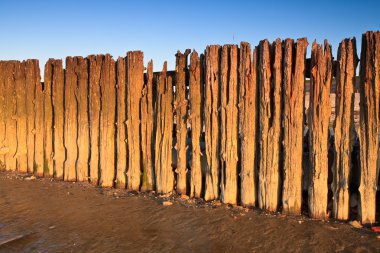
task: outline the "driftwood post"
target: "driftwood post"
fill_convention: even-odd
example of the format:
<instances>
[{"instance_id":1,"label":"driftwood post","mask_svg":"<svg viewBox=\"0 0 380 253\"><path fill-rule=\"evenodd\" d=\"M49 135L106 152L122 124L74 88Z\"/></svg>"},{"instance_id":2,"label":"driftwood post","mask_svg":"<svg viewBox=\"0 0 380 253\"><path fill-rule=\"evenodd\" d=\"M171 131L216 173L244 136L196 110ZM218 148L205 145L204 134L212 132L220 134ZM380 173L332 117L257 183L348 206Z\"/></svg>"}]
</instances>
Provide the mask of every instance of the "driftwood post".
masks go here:
<instances>
[{"instance_id":1,"label":"driftwood post","mask_svg":"<svg viewBox=\"0 0 380 253\"><path fill-rule=\"evenodd\" d=\"M17 169L19 173L27 173L27 131L26 133L27 126L26 103L26 88L25 77L26 79L25 72L25 62L19 62L16 66L14 75L15 85L16 104L17 114L16 122L17 124L17 146L16 155Z\"/></svg>"},{"instance_id":2,"label":"driftwood post","mask_svg":"<svg viewBox=\"0 0 380 253\"><path fill-rule=\"evenodd\" d=\"M258 115L257 110L258 106L257 101L257 50L255 49L253 53L253 62L251 58L251 48L250 43L242 42L240 46L240 52L239 56L240 60L239 65L239 127L241 168L240 175L240 192L241 204L244 206L255 206L256 200L256 181L255 183L256 172L255 168L257 163L256 148L256 132Z\"/></svg>"},{"instance_id":3,"label":"driftwood post","mask_svg":"<svg viewBox=\"0 0 380 253\"><path fill-rule=\"evenodd\" d=\"M125 188L126 184L127 156L127 149L126 126L126 119L127 121L126 112L126 73L125 58L119 57L117 60L117 122L117 145L116 184L115 184L117 188Z\"/></svg>"},{"instance_id":4,"label":"driftwood post","mask_svg":"<svg viewBox=\"0 0 380 253\"><path fill-rule=\"evenodd\" d=\"M358 61L356 51L356 43L355 39L346 39L341 42L338 49L336 75L336 80L335 117L334 127L335 151L333 169L332 167L333 179L332 189L333 195L333 210L332 214L335 219L345 220L349 218L349 200L350 196L349 191L349 185L350 173L352 168L351 163L352 163L351 158L355 140L354 112L355 80L355 72Z\"/></svg>"},{"instance_id":5,"label":"driftwood post","mask_svg":"<svg viewBox=\"0 0 380 253\"><path fill-rule=\"evenodd\" d=\"M283 80L283 110L282 119L284 131L283 140L283 183L282 200L283 212L289 214L301 214L302 190L302 169L303 147L304 111L304 97L305 75L306 52L308 44L306 37L298 40L295 45L292 39L286 39L284 43Z\"/></svg>"},{"instance_id":6,"label":"driftwood post","mask_svg":"<svg viewBox=\"0 0 380 253\"><path fill-rule=\"evenodd\" d=\"M188 48L183 55L179 50L176 55L176 73L175 78L176 88L174 105L174 109L176 117L176 144L175 148L177 152L177 166L175 171L176 173L176 187L177 193L182 194L186 194L187 170L187 161L186 157L187 149L187 111L188 105L187 92L186 88L188 81L187 74L187 59L190 52Z\"/></svg>"},{"instance_id":7,"label":"driftwood post","mask_svg":"<svg viewBox=\"0 0 380 253\"><path fill-rule=\"evenodd\" d=\"M155 152L155 165L156 187L157 193L169 193L173 191L174 185L174 174L172 168L172 154L173 144L172 140L173 124L173 95L172 78L167 75L167 63L165 62L161 73L157 77L157 92L156 115L156 129Z\"/></svg>"},{"instance_id":8,"label":"driftwood post","mask_svg":"<svg viewBox=\"0 0 380 253\"><path fill-rule=\"evenodd\" d=\"M111 187L114 185L115 173L115 144L116 130L115 126L116 120L116 87L115 62L111 55L108 54L104 56L104 60L101 69L100 89L101 93L100 123L99 162L100 167L99 184L103 187Z\"/></svg>"},{"instance_id":9,"label":"driftwood post","mask_svg":"<svg viewBox=\"0 0 380 253\"><path fill-rule=\"evenodd\" d=\"M223 203L237 204L238 176L238 45L224 45L222 49L221 66L220 76L221 82L221 123L220 127L221 131L221 181L221 191L220 198Z\"/></svg>"},{"instance_id":10,"label":"driftwood post","mask_svg":"<svg viewBox=\"0 0 380 253\"><path fill-rule=\"evenodd\" d=\"M76 172L76 162L78 154L77 137L77 99L76 95L77 83L78 82L77 77L75 70L78 62L78 57L67 57L66 60L65 85L65 108L64 141L66 152L66 157L64 165L64 181L75 181L77 177Z\"/></svg>"},{"instance_id":11,"label":"driftwood post","mask_svg":"<svg viewBox=\"0 0 380 253\"><path fill-rule=\"evenodd\" d=\"M43 109L44 101L43 89L42 85L40 81L40 74L39 63L36 59L33 63L36 75L39 75L34 84L35 86L35 140L34 147L35 151L34 166L34 171L37 176L44 176L44 140L43 142L44 134L44 116L43 118L44 113Z\"/></svg>"},{"instance_id":12,"label":"driftwood post","mask_svg":"<svg viewBox=\"0 0 380 253\"><path fill-rule=\"evenodd\" d=\"M5 110L6 117L5 115L6 125L6 152L5 157L6 165L6 169L12 171L16 171L17 164L16 163L16 157L15 157L17 149L17 135L16 131L17 127L17 114L16 101L15 90L14 73L18 63L20 62L16 61L7 61L6 67L5 78L5 103L6 107Z\"/></svg>"},{"instance_id":13,"label":"driftwood post","mask_svg":"<svg viewBox=\"0 0 380 253\"><path fill-rule=\"evenodd\" d=\"M282 45L280 39L277 39L271 46L267 40L260 41L259 48L259 108L259 158L259 174L258 203L260 208L270 211L276 211L278 206L279 199L280 147L281 141L280 137L281 129L281 99Z\"/></svg>"},{"instance_id":14,"label":"driftwood post","mask_svg":"<svg viewBox=\"0 0 380 253\"><path fill-rule=\"evenodd\" d=\"M219 159L220 155L220 130L219 113L220 101L219 86L220 82L219 77L221 53L221 47L218 45L213 45L206 48L205 57L205 71L206 75L205 82L205 99L204 106L205 140L206 150L207 166L205 170L205 200L207 201L219 198L219 191L220 161Z\"/></svg>"},{"instance_id":15,"label":"driftwood post","mask_svg":"<svg viewBox=\"0 0 380 253\"><path fill-rule=\"evenodd\" d=\"M53 136L54 140L53 144L54 156L53 154L54 166L54 177L58 179L63 179L64 163L65 159L64 134L64 73L62 64L62 60L49 60L52 69L51 84L52 105L54 117L53 128Z\"/></svg>"},{"instance_id":16,"label":"driftwood post","mask_svg":"<svg viewBox=\"0 0 380 253\"><path fill-rule=\"evenodd\" d=\"M140 154L141 150L140 139L140 105L144 82L144 75L143 52L139 51L127 52L127 126L128 148L128 161L127 184L127 189L132 190L139 190L141 173L141 159Z\"/></svg>"},{"instance_id":17,"label":"driftwood post","mask_svg":"<svg viewBox=\"0 0 380 253\"><path fill-rule=\"evenodd\" d=\"M141 137L142 159L142 174L141 191L150 191L155 189L154 176L154 170L153 143L154 120L153 95L153 62L151 59L148 64L146 76L146 80L144 85L142 97L141 102Z\"/></svg>"},{"instance_id":18,"label":"driftwood post","mask_svg":"<svg viewBox=\"0 0 380 253\"><path fill-rule=\"evenodd\" d=\"M378 160L379 140L379 122L380 82L380 32L366 32L362 37L360 72L360 130L359 134L360 142L360 185L359 189L360 195L360 200L359 215L362 223L369 224L375 222L376 206L376 195L379 169L377 164Z\"/></svg>"},{"instance_id":19,"label":"driftwood post","mask_svg":"<svg viewBox=\"0 0 380 253\"><path fill-rule=\"evenodd\" d=\"M100 86L101 74L102 65L104 64L104 55L92 55L88 56L89 66L89 104L90 126L90 180L93 185L97 185L99 178L99 138L100 132L99 128L100 126L101 94Z\"/></svg>"},{"instance_id":20,"label":"driftwood post","mask_svg":"<svg viewBox=\"0 0 380 253\"><path fill-rule=\"evenodd\" d=\"M4 61L0 61L0 171L4 171L6 168L5 160L6 148L6 142L5 144L6 136L6 131L5 133L6 126L6 122L5 118L6 114L6 107L7 109L5 102L6 97L5 90L5 80L6 62Z\"/></svg>"},{"instance_id":21,"label":"driftwood post","mask_svg":"<svg viewBox=\"0 0 380 253\"><path fill-rule=\"evenodd\" d=\"M88 107L88 66L87 59L80 57L77 64L75 72L77 76L77 92L76 90L77 104L78 108L77 109L77 130L78 132L77 137L78 155L76 163L77 177L77 181L87 181L88 177L90 148L90 135L89 130Z\"/></svg>"},{"instance_id":22,"label":"driftwood post","mask_svg":"<svg viewBox=\"0 0 380 253\"><path fill-rule=\"evenodd\" d=\"M189 79L189 88L190 110L191 133L192 147L191 177L190 178L190 197L201 197L202 185L202 174L201 159L202 155L201 148L201 141L203 122L202 123L203 103L203 82L202 77L203 63L203 57L199 58L197 52L193 51L190 56Z\"/></svg>"},{"instance_id":23,"label":"driftwood post","mask_svg":"<svg viewBox=\"0 0 380 253\"><path fill-rule=\"evenodd\" d=\"M310 102L308 119L309 131L310 154L311 180L308 193L309 197L309 214L312 218L325 219L327 214L328 190L327 180L328 176L328 136L329 120L331 112L330 95L330 91L332 75L332 60L331 47L325 39L324 48L320 45L314 42L312 47L311 66L310 95Z\"/></svg>"},{"instance_id":24,"label":"driftwood post","mask_svg":"<svg viewBox=\"0 0 380 253\"><path fill-rule=\"evenodd\" d=\"M54 70L54 59L50 59L45 63L44 76L44 175L49 177L53 176L53 115L52 94L52 90Z\"/></svg>"}]
</instances>

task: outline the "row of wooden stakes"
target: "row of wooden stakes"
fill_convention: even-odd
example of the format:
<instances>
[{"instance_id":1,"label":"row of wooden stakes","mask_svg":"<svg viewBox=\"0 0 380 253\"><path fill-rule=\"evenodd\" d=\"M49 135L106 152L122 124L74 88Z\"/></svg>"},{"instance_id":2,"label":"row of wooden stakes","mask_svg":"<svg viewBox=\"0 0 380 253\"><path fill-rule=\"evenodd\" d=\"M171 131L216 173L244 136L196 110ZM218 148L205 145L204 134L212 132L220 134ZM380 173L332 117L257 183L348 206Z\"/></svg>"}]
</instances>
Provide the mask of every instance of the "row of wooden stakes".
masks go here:
<instances>
[{"instance_id":1,"label":"row of wooden stakes","mask_svg":"<svg viewBox=\"0 0 380 253\"><path fill-rule=\"evenodd\" d=\"M333 194L332 217L344 220L349 218L349 183L352 166L351 155L355 139L354 112L354 92L355 72L358 62L355 39L345 39L339 44L336 69L334 74L336 82L336 118L334 124L335 149L332 186L328 186L328 133L331 110L330 91L333 75L333 60L331 47L326 40L323 46L313 42L310 69L310 107L305 116L305 83L307 39L303 38L296 41L276 39L273 43L263 40L252 50L249 44L244 42L240 45L208 46L203 54L188 50L176 53L176 69L174 73L168 72L165 62L162 72L154 73L152 60L144 69L143 53L139 51L129 52L115 61L110 55L93 55L86 57L67 57L64 69L61 60L49 59L45 66L44 80L41 84L38 60L0 61L0 161L2 169L72 181L87 181L103 187L116 187L139 191L174 192L208 200L219 199L225 203L253 206L270 211L282 210L286 214L300 214L302 201L302 175L307 171L303 167L304 129L308 128L310 182L308 186L308 207L310 217L326 219L329 187ZM360 126L358 131L360 143L360 218L363 223L375 223L378 170L378 152L380 80L380 32L366 32L362 38L360 73Z\"/></svg>"}]
</instances>

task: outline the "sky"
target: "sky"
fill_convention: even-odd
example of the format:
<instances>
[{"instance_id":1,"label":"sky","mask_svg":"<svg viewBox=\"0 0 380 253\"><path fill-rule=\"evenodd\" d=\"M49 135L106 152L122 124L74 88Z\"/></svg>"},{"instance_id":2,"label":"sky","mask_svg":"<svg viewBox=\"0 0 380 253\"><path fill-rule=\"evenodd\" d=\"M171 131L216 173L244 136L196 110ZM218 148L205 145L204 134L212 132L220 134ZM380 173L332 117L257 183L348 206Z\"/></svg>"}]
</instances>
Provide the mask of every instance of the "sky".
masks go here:
<instances>
[{"instance_id":1,"label":"sky","mask_svg":"<svg viewBox=\"0 0 380 253\"><path fill-rule=\"evenodd\" d=\"M380 0L334 1L274 1L222 1L190 1L151 1L147 0L141 1L52 0L48 1L38 0L30 1L0 0L0 60L10 60L39 59L41 69L49 58L63 59L67 56L83 56L110 53L115 59L119 56L125 56L128 50L143 50L145 63L153 59L155 72L161 70L163 62L167 60L169 69L175 69L175 53L179 50L183 51L188 48L203 52L207 45L216 44L238 44L245 40L255 47L263 39L269 40L307 37L309 42L309 51L314 40L321 44L325 38L331 43L335 57L339 43L342 39L355 36L357 39L358 51L360 51L362 33L369 30L380 30Z\"/></svg>"}]
</instances>

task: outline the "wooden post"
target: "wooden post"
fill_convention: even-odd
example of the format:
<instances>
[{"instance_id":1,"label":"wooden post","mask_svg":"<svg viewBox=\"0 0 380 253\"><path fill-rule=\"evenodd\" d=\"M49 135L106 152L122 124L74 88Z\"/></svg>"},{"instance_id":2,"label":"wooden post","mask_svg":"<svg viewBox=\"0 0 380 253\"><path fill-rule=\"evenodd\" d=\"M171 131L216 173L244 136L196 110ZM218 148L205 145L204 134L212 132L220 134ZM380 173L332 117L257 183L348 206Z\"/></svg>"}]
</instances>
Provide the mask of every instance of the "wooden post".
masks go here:
<instances>
[{"instance_id":1,"label":"wooden post","mask_svg":"<svg viewBox=\"0 0 380 253\"><path fill-rule=\"evenodd\" d=\"M45 63L44 76L44 177L52 177L54 168L53 167L53 154L54 156L53 147L53 115L52 92L52 88L54 80L54 59L50 59Z\"/></svg>"},{"instance_id":2,"label":"wooden post","mask_svg":"<svg viewBox=\"0 0 380 253\"><path fill-rule=\"evenodd\" d=\"M34 108L35 112L35 136L34 149L35 153L34 164L34 171L37 176L42 177L44 174L44 140L43 142L44 134L44 112L43 108L44 102L43 88L40 79L40 73L39 64L38 60L33 60L33 67L36 75L38 76L35 81L34 86L35 84L35 104Z\"/></svg>"},{"instance_id":3,"label":"wooden post","mask_svg":"<svg viewBox=\"0 0 380 253\"><path fill-rule=\"evenodd\" d=\"M256 202L256 184L255 180L256 176L257 156L256 154L257 134L256 134L258 122L258 111L257 97L258 93L257 86L257 49L254 50L253 55L253 62L251 58L251 48L250 43L242 42L240 46L239 60L239 129L241 166L240 177L241 205L249 207L254 207Z\"/></svg>"},{"instance_id":4,"label":"wooden post","mask_svg":"<svg viewBox=\"0 0 380 253\"><path fill-rule=\"evenodd\" d=\"M53 147L54 153L53 157L54 161L54 178L62 180L63 178L65 157L64 134L64 88L64 73L62 64L62 60L48 60L51 64L52 72L51 80L52 84L51 90L52 96L52 104L54 117L53 128Z\"/></svg>"},{"instance_id":5,"label":"wooden post","mask_svg":"<svg viewBox=\"0 0 380 253\"><path fill-rule=\"evenodd\" d=\"M283 44L284 48L283 75L283 110L282 119L284 132L283 141L283 180L282 203L283 213L296 215L301 213L302 191L302 175L303 141L304 119L304 97L305 75L306 52L308 44L306 38L298 39L295 45L292 39L286 39Z\"/></svg>"},{"instance_id":6,"label":"wooden post","mask_svg":"<svg viewBox=\"0 0 380 253\"><path fill-rule=\"evenodd\" d=\"M116 120L116 89L115 62L109 54L106 54L101 69L101 77L100 81L101 95L100 124L100 144L99 142L100 152L99 157L100 171L99 184L103 187L112 187L115 179L115 144L116 130L115 126Z\"/></svg>"},{"instance_id":7,"label":"wooden post","mask_svg":"<svg viewBox=\"0 0 380 253\"><path fill-rule=\"evenodd\" d=\"M177 152L177 166L175 171L177 175L176 176L177 181L176 187L177 193L182 194L186 194L187 184L187 175L187 154L187 117L188 97L186 88L188 81L187 59L190 52L189 48L183 54L179 51L177 52L176 57L176 73L175 77L176 87L174 107L176 118L176 144L175 148Z\"/></svg>"},{"instance_id":8,"label":"wooden post","mask_svg":"<svg viewBox=\"0 0 380 253\"><path fill-rule=\"evenodd\" d=\"M195 197L200 198L202 189L202 177L201 156L202 158L201 144L203 121L202 115L203 113L203 79L202 72L204 64L203 57L199 58L198 53L194 50L191 54L190 58L189 77L190 116L189 116L191 124L192 155L191 169L190 188L190 197Z\"/></svg>"},{"instance_id":9,"label":"wooden post","mask_svg":"<svg viewBox=\"0 0 380 253\"><path fill-rule=\"evenodd\" d=\"M141 102L141 136L142 158L142 174L141 191L150 191L155 189L154 178L154 169L153 165L154 163L153 150L154 124L154 118L153 111L154 113L153 102L153 62L152 60L148 62L147 72L147 76L146 81L144 85L142 97Z\"/></svg>"},{"instance_id":10,"label":"wooden post","mask_svg":"<svg viewBox=\"0 0 380 253\"><path fill-rule=\"evenodd\" d=\"M376 196L379 168L377 167L379 144L379 128L380 76L380 32L368 32L362 35L362 39L360 73L360 130L359 134L360 144L360 185L359 189L360 195L360 199L359 216L363 224L370 224L375 222L376 206Z\"/></svg>"},{"instance_id":11,"label":"wooden post","mask_svg":"<svg viewBox=\"0 0 380 253\"><path fill-rule=\"evenodd\" d=\"M27 173L27 131L26 133L27 126L26 103L26 97L25 66L25 62L18 62L15 67L14 79L15 81L15 88L16 102L17 116L16 120L17 126L16 130L17 132L17 148L16 153L17 171L20 173Z\"/></svg>"},{"instance_id":12,"label":"wooden post","mask_svg":"<svg viewBox=\"0 0 380 253\"><path fill-rule=\"evenodd\" d=\"M76 92L78 79L75 71L78 61L78 57L67 57L66 60L65 85L65 110L64 139L64 143L66 151L66 159L64 163L64 181L75 181L77 177L76 172L76 163L78 154L77 137L77 112L78 114ZM36 123L37 125L37 118Z\"/></svg>"},{"instance_id":13,"label":"wooden post","mask_svg":"<svg viewBox=\"0 0 380 253\"><path fill-rule=\"evenodd\" d=\"M314 41L312 46L311 67L310 94L310 102L308 120L309 130L310 154L311 176L311 180L309 188L309 214L312 218L325 219L327 214L328 190L327 180L328 176L328 135L329 121L331 112L330 97L330 91L332 75L332 60L331 47L325 39L324 48Z\"/></svg>"},{"instance_id":14,"label":"wooden post","mask_svg":"<svg viewBox=\"0 0 380 253\"><path fill-rule=\"evenodd\" d=\"M205 142L206 148L207 166L205 170L205 195L204 197L206 201L217 199L219 198L219 191L220 161L219 159L220 155L220 114L219 116L220 98L219 89L220 85L219 74L220 70L221 48L219 45L214 45L206 47L205 58L205 71L206 75L205 84L205 109L204 113L205 129Z\"/></svg>"},{"instance_id":15,"label":"wooden post","mask_svg":"<svg viewBox=\"0 0 380 253\"><path fill-rule=\"evenodd\" d=\"M174 187L174 174L172 168L172 158L173 140L172 136L173 128L173 95L172 78L167 75L167 63L165 62L161 73L157 77L157 92L156 115L156 129L155 152L155 165L156 187L157 193L162 193L164 194L172 192Z\"/></svg>"},{"instance_id":16,"label":"wooden post","mask_svg":"<svg viewBox=\"0 0 380 253\"><path fill-rule=\"evenodd\" d=\"M259 208L271 211L276 211L278 206L279 198L279 190L280 186L279 181L281 133L281 114L282 110L281 87L282 75L281 77L282 67L282 45L279 38L270 46L267 40L261 41L259 45L259 100L259 123L259 155L260 159L259 164L259 176L258 199Z\"/></svg>"},{"instance_id":17,"label":"wooden post","mask_svg":"<svg viewBox=\"0 0 380 253\"><path fill-rule=\"evenodd\" d=\"M140 154L141 150L140 141L140 106L144 82L144 75L143 52L139 51L127 52L127 125L128 147L128 162L129 160L127 176L127 189L132 190L139 190L141 173L141 159Z\"/></svg>"},{"instance_id":18,"label":"wooden post","mask_svg":"<svg viewBox=\"0 0 380 253\"><path fill-rule=\"evenodd\" d=\"M350 196L349 191L349 185L351 169L351 158L355 140L354 110L355 82L355 72L358 62L356 51L356 40L355 39L346 39L341 42L338 49L338 62L336 70L336 81L335 116L334 129L335 149L334 162L332 170L333 174L333 182L332 186L333 198L333 210L332 214L335 219L346 220L349 218L349 200Z\"/></svg>"},{"instance_id":19,"label":"wooden post","mask_svg":"<svg viewBox=\"0 0 380 253\"><path fill-rule=\"evenodd\" d=\"M220 90L221 94L221 156L221 193L220 198L223 203L237 204L238 176L238 45L224 45L222 49L221 68L220 76L221 82Z\"/></svg>"},{"instance_id":20,"label":"wooden post","mask_svg":"<svg viewBox=\"0 0 380 253\"><path fill-rule=\"evenodd\" d=\"M17 135L16 131L17 127L17 112L16 103L15 88L14 75L16 67L19 62L17 61L7 61L6 65L5 80L5 99L6 111L5 115L6 125L6 152L5 157L6 165L6 169L12 171L16 171L17 166L16 161L16 157L15 157L17 149Z\"/></svg>"},{"instance_id":21,"label":"wooden post","mask_svg":"<svg viewBox=\"0 0 380 253\"><path fill-rule=\"evenodd\" d=\"M101 74L101 70L104 60L104 55L92 55L88 56L89 68L89 104L90 126L90 180L93 185L97 185L99 178L99 139L100 131L99 129L100 125L101 97L100 84Z\"/></svg>"},{"instance_id":22,"label":"wooden post","mask_svg":"<svg viewBox=\"0 0 380 253\"><path fill-rule=\"evenodd\" d=\"M5 156L7 148L6 143L6 116L7 112L6 111L7 107L5 102L6 100L5 80L6 70L6 62L4 61L0 61L0 171L6 171Z\"/></svg>"},{"instance_id":23,"label":"wooden post","mask_svg":"<svg viewBox=\"0 0 380 253\"><path fill-rule=\"evenodd\" d=\"M122 56L117 59L117 122L117 155L116 186L118 188L125 188L126 186L127 157L127 147L126 126L126 122L127 118L126 113L126 71L125 60Z\"/></svg>"},{"instance_id":24,"label":"wooden post","mask_svg":"<svg viewBox=\"0 0 380 253\"><path fill-rule=\"evenodd\" d=\"M76 92L78 110L77 113L77 122L78 124L77 129L78 133L77 136L78 156L76 164L77 177L77 181L87 181L88 179L90 147L90 134L89 130L88 107L88 66L87 59L78 56L78 60L75 71L77 76L77 94Z\"/></svg>"}]
</instances>

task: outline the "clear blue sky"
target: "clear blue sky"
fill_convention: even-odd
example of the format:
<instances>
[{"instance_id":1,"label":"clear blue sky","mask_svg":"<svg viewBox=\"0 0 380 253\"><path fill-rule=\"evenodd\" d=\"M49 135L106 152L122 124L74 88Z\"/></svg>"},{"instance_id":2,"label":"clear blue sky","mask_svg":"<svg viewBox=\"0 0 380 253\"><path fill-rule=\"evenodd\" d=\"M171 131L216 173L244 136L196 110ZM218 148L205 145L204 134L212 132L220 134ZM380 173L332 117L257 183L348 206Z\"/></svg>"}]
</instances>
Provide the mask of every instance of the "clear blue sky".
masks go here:
<instances>
[{"instance_id":1,"label":"clear blue sky","mask_svg":"<svg viewBox=\"0 0 380 253\"><path fill-rule=\"evenodd\" d=\"M240 41L248 41L254 46L261 40L267 38L271 41L278 37L282 39L291 38L308 37L309 47L314 39L321 43L326 37L332 45L334 54L340 41L347 37L357 36L359 51L361 35L366 30L380 30L380 0L336 1L228 1L183 1L179 0L175 1L95 1L66 0L34 1L0 0L0 59L19 59L35 58L40 59L40 66L43 66L48 58L64 58L68 56L109 53L115 57L124 56L128 50L142 50L145 54L145 62L152 58L154 60L155 70L160 70L164 60L168 60L169 68L174 69L176 51L190 48L202 52L208 44L240 43Z\"/></svg>"}]
</instances>

